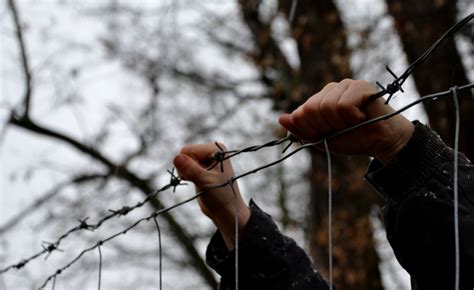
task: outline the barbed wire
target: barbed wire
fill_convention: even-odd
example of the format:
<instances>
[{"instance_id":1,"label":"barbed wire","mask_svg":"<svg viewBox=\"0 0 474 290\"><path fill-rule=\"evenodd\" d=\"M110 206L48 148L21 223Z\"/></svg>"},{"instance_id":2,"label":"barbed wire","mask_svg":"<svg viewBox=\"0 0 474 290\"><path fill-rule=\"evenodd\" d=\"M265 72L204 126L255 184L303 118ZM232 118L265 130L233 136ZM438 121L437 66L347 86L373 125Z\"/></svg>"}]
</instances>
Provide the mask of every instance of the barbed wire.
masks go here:
<instances>
[{"instance_id":1,"label":"barbed wire","mask_svg":"<svg viewBox=\"0 0 474 290\"><path fill-rule=\"evenodd\" d=\"M101 281L102 257L101 246L111 240L126 233L140 224L153 218L157 228L159 240L160 262L160 290L162 286L162 263L161 234L156 218L161 214L185 204L199 197L208 191L227 186L234 190L233 185L237 180L280 163L306 148L320 145L346 133L392 117L422 102L452 95L457 100L458 92L474 89L474 83L458 86L453 86L448 90L424 96L391 113L371 119L335 132L315 142L305 143L292 135L259 145L250 146L242 149L226 151L216 142L217 151L213 156L214 163L209 169L219 165L222 172L224 161L244 153L255 152L265 148L273 147L287 143L283 150L283 154L296 142L300 144L298 148L288 153L279 159L236 176L221 184L209 186L191 197L168 207L154 211L151 215L139 219L127 228L108 237L83 250L72 260L47 278L40 288L44 288L53 279L53 289L56 282L57 276L81 259L85 253L98 248L100 261L99 268L99 290ZM94 225L87 222L88 218L78 220L79 224L71 228L61 235L53 242L42 242L42 250L14 264L8 266L0 270L1 275L13 269L21 269L30 262L44 255L48 258L54 251L61 251L60 244L73 233L81 231L95 231L111 219L123 216L141 207L160 193L172 188L174 193L178 186L186 185L179 176L174 175L174 168L167 171L170 176L170 182L159 189L149 194L141 201L134 205L124 206L118 209L109 209L109 214L98 220ZM377 82L377 84L382 90L367 98L369 102L388 94L387 104L394 94L399 91L404 92L402 86L406 80L416 68L426 60L441 43L445 39L453 34L468 22L474 18L474 12L452 27L416 60L398 77L387 65L386 70L394 77L393 81L384 87ZM238 285L238 220L236 220L236 282Z\"/></svg>"}]
</instances>

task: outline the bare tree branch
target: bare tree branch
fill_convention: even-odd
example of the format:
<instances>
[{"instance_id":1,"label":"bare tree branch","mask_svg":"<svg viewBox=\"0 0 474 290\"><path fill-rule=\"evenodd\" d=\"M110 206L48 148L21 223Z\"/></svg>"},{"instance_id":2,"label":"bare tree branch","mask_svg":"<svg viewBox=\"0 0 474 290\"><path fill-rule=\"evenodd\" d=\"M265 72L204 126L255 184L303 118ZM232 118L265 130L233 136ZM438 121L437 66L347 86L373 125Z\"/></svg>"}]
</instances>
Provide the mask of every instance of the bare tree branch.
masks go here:
<instances>
[{"instance_id":1,"label":"bare tree branch","mask_svg":"<svg viewBox=\"0 0 474 290\"><path fill-rule=\"evenodd\" d=\"M32 91L33 91L32 84L32 77L26 50L26 47L24 39L23 32L19 15L16 5L14 0L8 0L8 5L11 11L13 18L16 31L16 35L18 44L20 49L21 57L21 62L25 80L25 91L23 99L24 110L21 114L25 117L28 118L30 106Z\"/></svg>"},{"instance_id":2,"label":"bare tree branch","mask_svg":"<svg viewBox=\"0 0 474 290\"><path fill-rule=\"evenodd\" d=\"M253 61L261 71L261 80L271 91L271 96L275 104L275 109L285 109L295 106L300 96L294 96L298 91L296 86L299 73L292 68L272 34L271 27L271 23L265 23L260 19L259 12L260 0L239 0L243 21L249 29L252 35L255 45L255 52L249 54Z\"/></svg>"}]
</instances>

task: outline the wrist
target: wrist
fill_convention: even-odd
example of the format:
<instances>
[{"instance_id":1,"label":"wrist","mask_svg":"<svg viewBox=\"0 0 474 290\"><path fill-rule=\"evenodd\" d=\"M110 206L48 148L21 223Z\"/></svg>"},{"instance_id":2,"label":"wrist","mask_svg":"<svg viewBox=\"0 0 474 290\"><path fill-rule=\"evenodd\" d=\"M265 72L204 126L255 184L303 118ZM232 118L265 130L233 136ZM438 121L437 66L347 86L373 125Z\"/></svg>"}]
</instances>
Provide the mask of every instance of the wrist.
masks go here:
<instances>
[{"instance_id":1,"label":"wrist","mask_svg":"<svg viewBox=\"0 0 474 290\"><path fill-rule=\"evenodd\" d=\"M235 246L235 232L236 210L235 206L231 206L227 208L224 208L220 211L215 213L210 217L213 222L221 233L226 244L229 250L233 250ZM241 233L242 234L249 219L251 214L250 209L242 202L238 204L238 225L239 237Z\"/></svg>"},{"instance_id":2,"label":"wrist","mask_svg":"<svg viewBox=\"0 0 474 290\"><path fill-rule=\"evenodd\" d=\"M375 154L374 153L374 157L381 161L384 164L386 164L396 157L397 154L407 145L411 138L415 129L415 127L411 122L404 118L405 117L400 116L400 118L397 118L391 121L389 125L390 129L389 140L385 146L383 146L384 149Z\"/></svg>"}]
</instances>

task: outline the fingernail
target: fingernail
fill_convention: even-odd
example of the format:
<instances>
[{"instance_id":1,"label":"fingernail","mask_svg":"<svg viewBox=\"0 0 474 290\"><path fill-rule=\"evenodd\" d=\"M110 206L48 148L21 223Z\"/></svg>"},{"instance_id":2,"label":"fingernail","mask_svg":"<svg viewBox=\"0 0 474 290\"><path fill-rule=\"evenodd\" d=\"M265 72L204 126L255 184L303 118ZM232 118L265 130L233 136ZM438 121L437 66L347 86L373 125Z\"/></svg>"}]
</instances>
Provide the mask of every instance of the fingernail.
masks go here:
<instances>
[{"instance_id":1,"label":"fingernail","mask_svg":"<svg viewBox=\"0 0 474 290\"><path fill-rule=\"evenodd\" d=\"M175 156L173 163L176 168L182 168L185 164L187 160L186 156L182 154Z\"/></svg>"}]
</instances>

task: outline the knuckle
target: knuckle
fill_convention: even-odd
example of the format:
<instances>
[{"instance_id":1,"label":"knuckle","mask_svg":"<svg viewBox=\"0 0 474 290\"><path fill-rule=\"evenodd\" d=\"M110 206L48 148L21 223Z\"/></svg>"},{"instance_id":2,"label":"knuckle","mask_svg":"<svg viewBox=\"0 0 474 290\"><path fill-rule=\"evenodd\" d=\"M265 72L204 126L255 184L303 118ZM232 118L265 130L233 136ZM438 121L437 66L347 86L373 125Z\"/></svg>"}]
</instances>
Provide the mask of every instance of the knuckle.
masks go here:
<instances>
[{"instance_id":1,"label":"knuckle","mask_svg":"<svg viewBox=\"0 0 474 290\"><path fill-rule=\"evenodd\" d=\"M365 91L370 91L375 92L375 88L368 82L364 80L358 80L354 82L353 85L354 86L358 88L363 89Z\"/></svg>"},{"instance_id":2,"label":"knuckle","mask_svg":"<svg viewBox=\"0 0 474 290\"><path fill-rule=\"evenodd\" d=\"M337 82L331 82L327 84L326 84L323 89L330 88L331 88L337 85Z\"/></svg>"},{"instance_id":3,"label":"knuckle","mask_svg":"<svg viewBox=\"0 0 474 290\"><path fill-rule=\"evenodd\" d=\"M351 105L347 102L341 99L341 101L340 99L336 105L336 108L337 112L343 113L348 111L350 109Z\"/></svg>"},{"instance_id":4,"label":"knuckle","mask_svg":"<svg viewBox=\"0 0 474 290\"><path fill-rule=\"evenodd\" d=\"M320 103L320 107L321 111L326 112L334 109L334 104L333 99L329 98L324 98Z\"/></svg>"},{"instance_id":5,"label":"knuckle","mask_svg":"<svg viewBox=\"0 0 474 290\"><path fill-rule=\"evenodd\" d=\"M181 154L186 154L190 152L194 145L188 145L190 144L183 146L180 151Z\"/></svg>"},{"instance_id":6,"label":"knuckle","mask_svg":"<svg viewBox=\"0 0 474 290\"><path fill-rule=\"evenodd\" d=\"M299 109L297 110L291 114L291 118L293 122L297 123L302 121L304 118L304 114L303 109Z\"/></svg>"},{"instance_id":7,"label":"knuckle","mask_svg":"<svg viewBox=\"0 0 474 290\"><path fill-rule=\"evenodd\" d=\"M340 84L349 85L354 83L355 82L354 80L349 78L346 78L339 82Z\"/></svg>"},{"instance_id":8,"label":"knuckle","mask_svg":"<svg viewBox=\"0 0 474 290\"><path fill-rule=\"evenodd\" d=\"M318 112L318 108L313 104L305 104L301 109L301 115L305 116L312 115L316 114Z\"/></svg>"}]
</instances>

